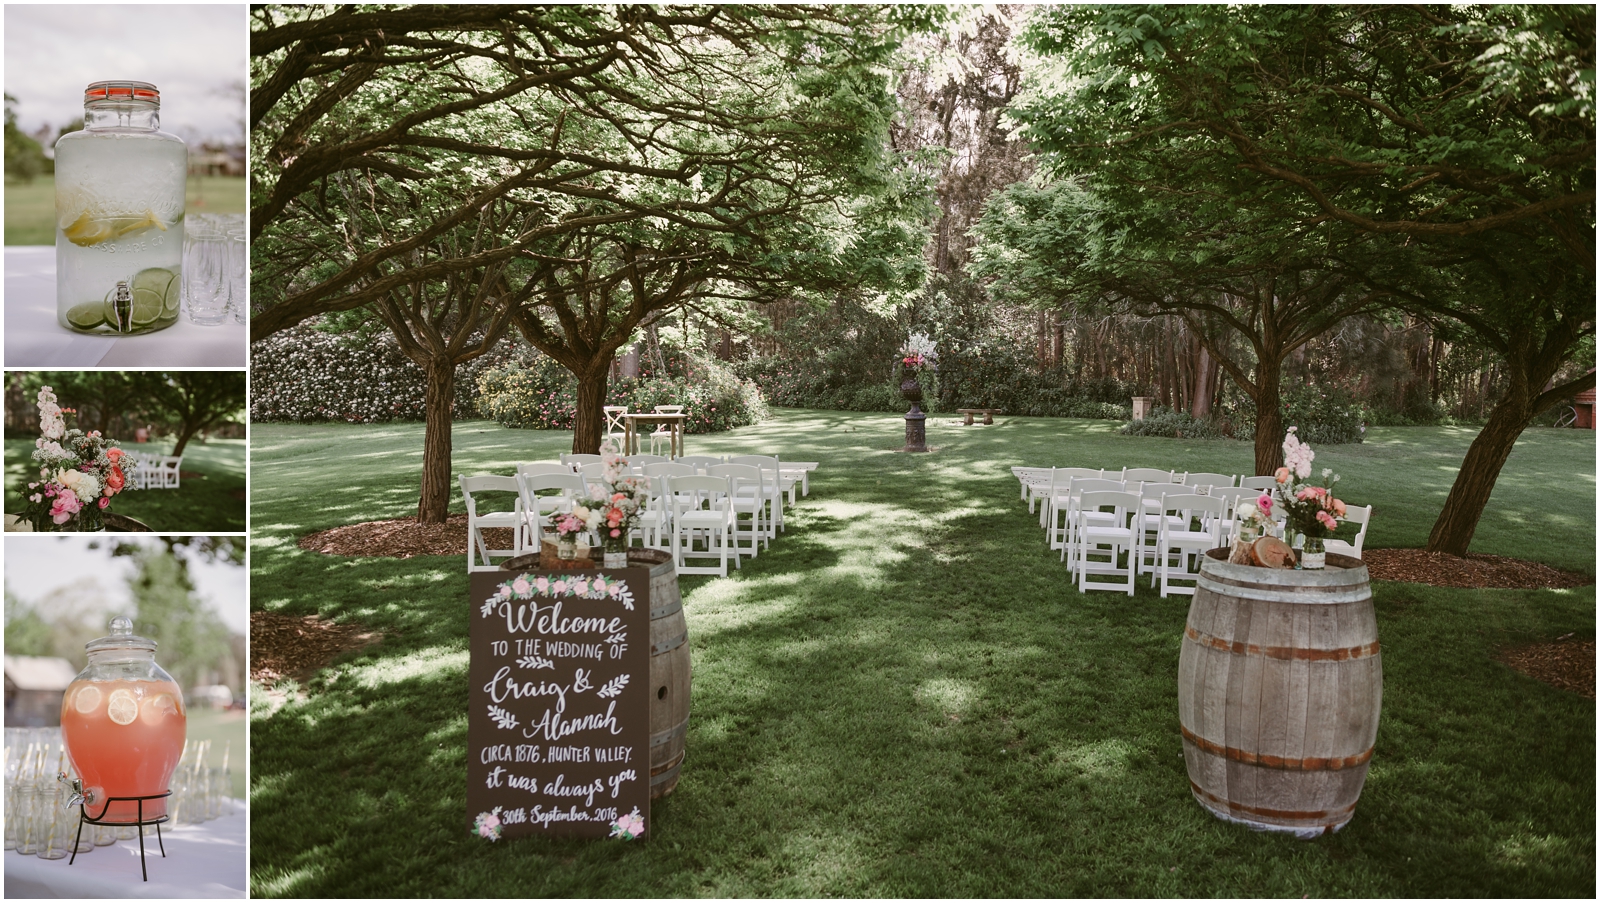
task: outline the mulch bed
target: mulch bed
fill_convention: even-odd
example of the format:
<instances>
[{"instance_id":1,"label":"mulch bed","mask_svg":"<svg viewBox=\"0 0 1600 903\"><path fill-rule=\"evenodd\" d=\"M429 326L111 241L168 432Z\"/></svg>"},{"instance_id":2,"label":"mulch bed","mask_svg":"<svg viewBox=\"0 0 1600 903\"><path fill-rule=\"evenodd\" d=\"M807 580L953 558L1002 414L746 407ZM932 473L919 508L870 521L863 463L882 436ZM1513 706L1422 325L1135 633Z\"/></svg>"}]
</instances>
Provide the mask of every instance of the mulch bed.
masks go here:
<instances>
[{"instance_id":1,"label":"mulch bed","mask_svg":"<svg viewBox=\"0 0 1600 903\"><path fill-rule=\"evenodd\" d=\"M1365 549L1362 558L1372 579L1415 583L1454 588L1494 588L1515 589L1568 588L1594 584L1594 576L1582 573L1558 570L1543 564L1499 556L1474 554L1464 558L1444 553L1434 553L1419 549Z\"/></svg>"},{"instance_id":2,"label":"mulch bed","mask_svg":"<svg viewBox=\"0 0 1600 903\"><path fill-rule=\"evenodd\" d=\"M463 556L467 548L467 519L464 513L449 516L445 524L421 524L413 517L348 525L306 535L298 541L299 548L330 555L365 557ZM508 528L484 529L485 540L491 549L506 549L512 546L512 531Z\"/></svg>"},{"instance_id":3,"label":"mulch bed","mask_svg":"<svg viewBox=\"0 0 1600 903\"><path fill-rule=\"evenodd\" d=\"M368 630L358 625L338 624L314 616L290 616L264 612L252 612L251 617L250 650L250 679L267 685L286 677L304 682L343 652L382 642L382 632Z\"/></svg>"},{"instance_id":4,"label":"mulch bed","mask_svg":"<svg viewBox=\"0 0 1600 903\"><path fill-rule=\"evenodd\" d=\"M1529 644L1501 650L1496 659L1517 671L1561 689L1576 693L1592 700L1596 698L1596 644L1594 640L1572 640L1568 634L1554 642Z\"/></svg>"}]
</instances>

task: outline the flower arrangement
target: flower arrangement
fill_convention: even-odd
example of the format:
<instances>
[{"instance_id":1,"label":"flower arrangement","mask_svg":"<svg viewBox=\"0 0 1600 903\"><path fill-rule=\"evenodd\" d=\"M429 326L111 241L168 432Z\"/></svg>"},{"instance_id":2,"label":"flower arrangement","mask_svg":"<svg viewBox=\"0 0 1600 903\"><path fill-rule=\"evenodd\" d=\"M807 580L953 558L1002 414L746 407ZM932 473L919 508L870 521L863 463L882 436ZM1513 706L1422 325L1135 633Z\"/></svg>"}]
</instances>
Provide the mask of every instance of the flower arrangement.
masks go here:
<instances>
[{"instance_id":1,"label":"flower arrangement","mask_svg":"<svg viewBox=\"0 0 1600 903\"><path fill-rule=\"evenodd\" d=\"M502 823L499 817L502 807L495 807L494 811L480 813L475 817L473 832L476 836L493 841L498 841L502 833Z\"/></svg>"},{"instance_id":2,"label":"flower arrangement","mask_svg":"<svg viewBox=\"0 0 1600 903\"><path fill-rule=\"evenodd\" d=\"M611 823L611 837L626 840L636 839L644 833L644 818L636 805L630 813L620 816Z\"/></svg>"},{"instance_id":3,"label":"flower arrangement","mask_svg":"<svg viewBox=\"0 0 1600 903\"><path fill-rule=\"evenodd\" d=\"M908 378L914 378L925 370L936 370L938 356L936 343L924 333L911 333L899 352L901 356L901 365Z\"/></svg>"},{"instance_id":4,"label":"flower arrangement","mask_svg":"<svg viewBox=\"0 0 1600 903\"><path fill-rule=\"evenodd\" d=\"M88 532L103 530L103 515L114 497L126 487L126 477L120 466L124 453L116 444L103 438L98 431L67 430L63 414L72 410L59 407L51 387L40 388L37 399L42 434L31 457L40 467L38 481L29 482L23 490L24 504L22 516L38 532L70 530Z\"/></svg>"},{"instance_id":5,"label":"flower arrangement","mask_svg":"<svg viewBox=\"0 0 1600 903\"><path fill-rule=\"evenodd\" d=\"M1297 427L1290 427L1283 445L1286 464L1275 472L1277 498L1294 529L1310 539L1320 540L1337 530L1346 513L1346 504L1333 496L1332 489L1341 478L1330 469L1322 469L1320 483L1309 480L1315 455L1310 446L1300 442L1296 434Z\"/></svg>"},{"instance_id":6,"label":"flower arrangement","mask_svg":"<svg viewBox=\"0 0 1600 903\"><path fill-rule=\"evenodd\" d=\"M601 445L602 465L601 485L590 487L589 504L579 504L555 519L556 530L560 541L571 541L582 533L591 532L599 536L602 546L611 552L625 551L631 531L637 526L648 498L648 481L644 478L625 475L626 458L622 457L615 440L609 438Z\"/></svg>"}]
</instances>

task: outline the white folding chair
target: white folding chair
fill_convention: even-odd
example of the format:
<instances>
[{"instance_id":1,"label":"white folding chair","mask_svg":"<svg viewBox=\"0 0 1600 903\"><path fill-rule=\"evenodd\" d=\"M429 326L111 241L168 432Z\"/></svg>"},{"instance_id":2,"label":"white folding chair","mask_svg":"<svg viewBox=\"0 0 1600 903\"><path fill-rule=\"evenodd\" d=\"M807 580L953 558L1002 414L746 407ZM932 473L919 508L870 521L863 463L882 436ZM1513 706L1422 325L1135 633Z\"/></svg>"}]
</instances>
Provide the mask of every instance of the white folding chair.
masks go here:
<instances>
[{"instance_id":1,"label":"white folding chair","mask_svg":"<svg viewBox=\"0 0 1600 903\"><path fill-rule=\"evenodd\" d=\"M1049 536L1049 548L1054 549L1059 548L1057 524L1058 520L1057 515L1064 513L1061 507L1067 496L1070 484L1075 478L1104 479L1104 471L1096 469L1077 467L1052 467L1050 471L1049 483L1042 493L1035 496L1045 503L1040 511L1040 525L1050 531ZM1032 509L1030 501L1030 513Z\"/></svg>"},{"instance_id":2,"label":"white folding chair","mask_svg":"<svg viewBox=\"0 0 1600 903\"><path fill-rule=\"evenodd\" d=\"M1081 493L1076 499L1076 525L1072 550L1080 593L1092 590L1119 590L1132 597L1135 589L1135 556L1131 548L1141 506L1140 495L1128 492L1097 491ZM1122 582L1090 581L1090 575L1127 578ZM1109 514L1111 522L1107 524L1089 518L1095 514ZM1121 565L1120 560L1124 551L1128 552L1127 565Z\"/></svg>"},{"instance_id":3,"label":"white folding chair","mask_svg":"<svg viewBox=\"0 0 1600 903\"><path fill-rule=\"evenodd\" d=\"M1163 510L1164 499L1170 495L1193 494L1192 490L1177 484L1162 482L1140 483L1141 510L1134 526L1134 544L1137 574L1152 573L1151 586L1155 586L1154 568L1157 562L1159 530L1168 519ZM1134 492L1133 484L1129 484L1126 491Z\"/></svg>"},{"instance_id":4,"label":"white folding chair","mask_svg":"<svg viewBox=\"0 0 1600 903\"><path fill-rule=\"evenodd\" d=\"M164 456L159 459L160 488L176 489L180 488L181 457Z\"/></svg>"},{"instance_id":5,"label":"white folding chair","mask_svg":"<svg viewBox=\"0 0 1600 903\"><path fill-rule=\"evenodd\" d=\"M734 519L730 484L728 478L703 475L671 476L664 478L673 508L672 557L678 574L711 574L726 576L729 549L733 546L732 536ZM704 558L718 557L718 567L690 567L683 564L686 557ZM701 532L705 537L705 550L696 552L693 539ZM733 549L735 568L740 567L737 549Z\"/></svg>"},{"instance_id":6,"label":"white folding chair","mask_svg":"<svg viewBox=\"0 0 1600 903\"><path fill-rule=\"evenodd\" d=\"M700 456L684 456L671 459L673 463L685 464L695 468L696 472L703 474L708 467L727 463L724 457L698 455Z\"/></svg>"},{"instance_id":7,"label":"white folding chair","mask_svg":"<svg viewBox=\"0 0 1600 903\"><path fill-rule=\"evenodd\" d=\"M757 556L760 545L769 545L769 530L764 512L769 510L764 489L767 481L760 467L748 464L730 463L708 467L707 475L725 478L729 480L734 523L732 535L736 552L745 551L752 559ZM740 539L748 539L748 546L739 546Z\"/></svg>"},{"instance_id":8,"label":"white folding chair","mask_svg":"<svg viewBox=\"0 0 1600 903\"><path fill-rule=\"evenodd\" d=\"M1325 551L1349 556L1357 559L1361 559L1364 542L1371 516L1372 506L1359 507L1347 506L1345 521L1361 525L1353 543L1330 537L1324 540Z\"/></svg>"},{"instance_id":9,"label":"white folding chair","mask_svg":"<svg viewBox=\"0 0 1600 903\"><path fill-rule=\"evenodd\" d=\"M1124 491L1128 485L1117 479L1098 479L1073 477L1061 501L1056 502L1057 510L1064 516L1065 525L1062 532L1060 546L1060 560L1066 561L1070 571L1075 565L1069 553L1080 521L1078 505L1078 500L1085 492ZM1088 522L1098 525L1107 526L1114 525L1115 517L1109 512L1091 511L1086 513ZM1051 514L1053 524L1055 514Z\"/></svg>"},{"instance_id":10,"label":"white folding chair","mask_svg":"<svg viewBox=\"0 0 1600 903\"><path fill-rule=\"evenodd\" d=\"M468 527L467 567L469 572L491 571L497 569L492 559L496 557L513 557L522 553L525 522L519 478L491 475L468 476L462 475L459 479L467 510ZM488 492L509 492L515 497L513 511L479 513L477 494ZM509 528L513 537L513 546L511 550L489 548L482 531L491 528ZM479 565L475 563L475 552L483 563Z\"/></svg>"},{"instance_id":11,"label":"white folding chair","mask_svg":"<svg viewBox=\"0 0 1600 903\"><path fill-rule=\"evenodd\" d=\"M660 454L660 446L665 443L669 452L673 451L672 444L673 425L664 423L657 425L656 429L651 433L651 454ZM685 405L658 405L653 408L653 413L664 414L682 414Z\"/></svg>"},{"instance_id":12,"label":"white folding chair","mask_svg":"<svg viewBox=\"0 0 1600 903\"><path fill-rule=\"evenodd\" d=\"M783 508L784 487L780 462L776 456L744 455L727 457L727 463L755 466L760 470L762 478L759 494L764 500L767 511L764 519L767 538L775 538L779 530L784 529Z\"/></svg>"},{"instance_id":13,"label":"white folding chair","mask_svg":"<svg viewBox=\"0 0 1600 903\"><path fill-rule=\"evenodd\" d=\"M1183 485L1193 487L1197 489L1208 488L1234 488L1235 480L1234 476L1217 473L1202 473L1187 473L1182 481ZM1210 494L1209 492L1201 491L1196 494Z\"/></svg>"},{"instance_id":14,"label":"white folding chair","mask_svg":"<svg viewBox=\"0 0 1600 903\"><path fill-rule=\"evenodd\" d=\"M561 471L526 471L523 465L519 465L517 476L519 498L524 516L525 535L522 541L524 548L539 549L547 519L565 505L587 497L587 488L583 477L569 469ZM541 496L539 492L557 493Z\"/></svg>"},{"instance_id":15,"label":"white folding chair","mask_svg":"<svg viewBox=\"0 0 1600 903\"><path fill-rule=\"evenodd\" d=\"M1197 580L1197 576L1189 573L1189 564L1205 552L1221 545L1221 521L1227 502L1219 497L1185 494L1166 496L1162 502L1153 585L1159 580L1160 594L1164 599L1171 593L1193 595L1197 587L1170 586L1172 579ZM1197 520L1200 528L1194 528Z\"/></svg>"},{"instance_id":16,"label":"white folding chair","mask_svg":"<svg viewBox=\"0 0 1600 903\"><path fill-rule=\"evenodd\" d=\"M1242 488L1261 490L1271 490L1277 486L1276 480L1274 476L1269 475L1267 476L1244 476L1239 479L1238 486Z\"/></svg>"},{"instance_id":17,"label":"white folding chair","mask_svg":"<svg viewBox=\"0 0 1600 903\"><path fill-rule=\"evenodd\" d=\"M576 453L562 453L560 457L561 463L565 464L574 469L584 464L602 462L603 458L598 454Z\"/></svg>"},{"instance_id":18,"label":"white folding chair","mask_svg":"<svg viewBox=\"0 0 1600 903\"><path fill-rule=\"evenodd\" d=\"M1229 544L1233 535L1237 509L1241 503L1251 506L1255 506L1255 499L1260 495L1260 491L1237 487L1212 487L1208 493L1211 497L1221 499L1225 502L1220 528L1220 538L1223 545Z\"/></svg>"}]
</instances>

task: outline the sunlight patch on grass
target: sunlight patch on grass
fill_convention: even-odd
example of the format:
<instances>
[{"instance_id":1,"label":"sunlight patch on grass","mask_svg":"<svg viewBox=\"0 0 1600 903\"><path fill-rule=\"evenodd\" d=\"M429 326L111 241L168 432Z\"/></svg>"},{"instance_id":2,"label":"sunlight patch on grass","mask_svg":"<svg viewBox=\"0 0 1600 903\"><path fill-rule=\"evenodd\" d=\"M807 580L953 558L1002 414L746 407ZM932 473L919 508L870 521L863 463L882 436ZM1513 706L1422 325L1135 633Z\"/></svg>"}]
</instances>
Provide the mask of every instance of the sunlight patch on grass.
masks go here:
<instances>
[{"instance_id":1,"label":"sunlight patch on grass","mask_svg":"<svg viewBox=\"0 0 1600 903\"><path fill-rule=\"evenodd\" d=\"M1085 776L1099 780L1126 777L1130 769L1130 760L1138 751L1123 739L1107 739L1099 741L1063 747L1053 747L1050 758L1055 767L1063 767L1072 774Z\"/></svg>"},{"instance_id":2,"label":"sunlight patch on grass","mask_svg":"<svg viewBox=\"0 0 1600 903\"><path fill-rule=\"evenodd\" d=\"M368 689L377 689L385 685L413 679L430 680L459 679L466 671L470 658L466 651L447 647L433 647L394 659L385 659L371 665L352 668L350 676L359 686Z\"/></svg>"},{"instance_id":3,"label":"sunlight patch on grass","mask_svg":"<svg viewBox=\"0 0 1600 903\"><path fill-rule=\"evenodd\" d=\"M1527 832L1518 832L1500 841L1495 848L1496 855L1503 860L1521 865L1531 864L1545 861L1552 857L1569 855L1571 845L1568 839L1547 834L1535 834Z\"/></svg>"},{"instance_id":4,"label":"sunlight patch on grass","mask_svg":"<svg viewBox=\"0 0 1600 903\"><path fill-rule=\"evenodd\" d=\"M922 682L914 692L914 696L920 703L933 707L942 714L949 715L962 716L968 713L979 694L975 686L969 681L950 678L936 678Z\"/></svg>"},{"instance_id":5,"label":"sunlight patch on grass","mask_svg":"<svg viewBox=\"0 0 1600 903\"><path fill-rule=\"evenodd\" d=\"M259 876L252 880L251 897L301 897L309 894L296 892L298 887L321 877L325 870L324 865L316 864L286 871L273 877Z\"/></svg>"}]
</instances>

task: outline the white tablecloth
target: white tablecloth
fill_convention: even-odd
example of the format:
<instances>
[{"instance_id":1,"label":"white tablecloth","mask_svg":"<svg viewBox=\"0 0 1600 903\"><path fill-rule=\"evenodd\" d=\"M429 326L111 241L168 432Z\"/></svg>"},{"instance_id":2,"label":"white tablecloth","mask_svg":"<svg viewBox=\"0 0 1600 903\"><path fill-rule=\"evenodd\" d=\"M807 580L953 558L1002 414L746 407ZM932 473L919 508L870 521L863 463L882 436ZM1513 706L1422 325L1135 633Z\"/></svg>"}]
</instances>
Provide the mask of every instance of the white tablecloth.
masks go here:
<instances>
[{"instance_id":1,"label":"white tablecloth","mask_svg":"<svg viewBox=\"0 0 1600 903\"><path fill-rule=\"evenodd\" d=\"M117 337L82 335L63 328L56 322L55 251L53 246L6 246L5 251L5 275L4 368L108 367L121 368L207 367L246 367L248 346L247 327L230 319L215 327L195 325L182 312L176 325L148 335Z\"/></svg>"},{"instance_id":2,"label":"white tablecloth","mask_svg":"<svg viewBox=\"0 0 1600 903\"><path fill-rule=\"evenodd\" d=\"M234 815L196 825L162 826L162 837L167 855L163 859L152 828L146 828L146 861L150 881L141 881L138 840L123 841L79 855L71 865L68 858L49 861L8 851L4 855L5 898L245 898L247 883L247 820L243 801L234 801Z\"/></svg>"}]
</instances>

